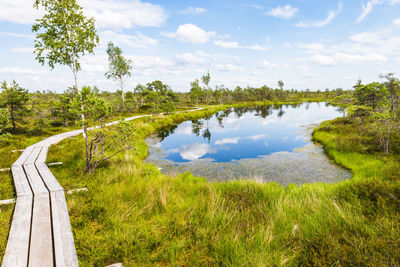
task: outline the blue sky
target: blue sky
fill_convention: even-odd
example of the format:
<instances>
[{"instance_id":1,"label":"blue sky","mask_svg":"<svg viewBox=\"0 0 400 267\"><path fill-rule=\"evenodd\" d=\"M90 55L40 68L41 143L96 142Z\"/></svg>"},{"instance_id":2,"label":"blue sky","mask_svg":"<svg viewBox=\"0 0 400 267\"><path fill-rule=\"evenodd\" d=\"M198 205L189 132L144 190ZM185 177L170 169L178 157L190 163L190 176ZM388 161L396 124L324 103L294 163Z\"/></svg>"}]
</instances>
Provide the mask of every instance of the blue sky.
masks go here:
<instances>
[{"instance_id":1,"label":"blue sky","mask_svg":"<svg viewBox=\"0 0 400 267\"><path fill-rule=\"evenodd\" d=\"M104 78L107 67L106 45L109 40L121 47L126 56L133 60L133 76L127 80L127 90L132 89L139 83L144 84L157 79L165 82L177 91L188 91L191 82L209 70L211 75L211 86L224 85L230 88L237 86L261 86L265 84L277 88L277 80L284 80L286 89L301 89L350 88L359 79L368 82L377 80L380 73L394 72L400 76L400 0L334 0L242 1L238 0L208 1L85 0L77 1L84 7L85 15L95 17L96 25L101 41L94 55L81 57L82 70L79 74L79 85L96 85L102 90L114 91L118 88L115 83ZM66 67L58 67L52 71L36 62L32 53L34 36L31 32L31 26L42 13L32 8L33 0L0 0L0 80L15 80L30 91L43 90L54 90L60 92L73 84L72 72Z\"/></svg>"}]
</instances>

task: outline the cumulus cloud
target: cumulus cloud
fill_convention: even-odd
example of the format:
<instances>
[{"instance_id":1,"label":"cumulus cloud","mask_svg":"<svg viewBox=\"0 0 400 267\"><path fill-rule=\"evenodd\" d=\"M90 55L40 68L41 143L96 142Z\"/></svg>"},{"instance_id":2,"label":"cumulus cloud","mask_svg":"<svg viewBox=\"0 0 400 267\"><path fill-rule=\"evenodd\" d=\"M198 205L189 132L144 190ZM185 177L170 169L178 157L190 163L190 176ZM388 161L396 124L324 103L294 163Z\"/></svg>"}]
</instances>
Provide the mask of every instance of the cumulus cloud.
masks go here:
<instances>
[{"instance_id":1,"label":"cumulus cloud","mask_svg":"<svg viewBox=\"0 0 400 267\"><path fill-rule=\"evenodd\" d=\"M32 47L14 47L10 49L11 52L18 53L27 53L32 54L34 52L34 48Z\"/></svg>"},{"instance_id":2,"label":"cumulus cloud","mask_svg":"<svg viewBox=\"0 0 400 267\"><path fill-rule=\"evenodd\" d=\"M323 44L319 43L306 43L308 44L303 43L299 43L297 44L299 48L308 50L313 51L318 50L322 50L326 47Z\"/></svg>"},{"instance_id":3,"label":"cumulus cloud","mask_svg":"<svg viewBox=\"0 0 400 267\"><path fill-rule=\"evenodd\" d=\"M278 18L286 19L290 19L295 16L298 12L298 8L294 7L293 7L290 5L286 5L284 6L279 6L265 13L266 15Z\"/></svg>"},{"instance_id":4,"label":"cumulus cloud","mask_svg":"<svg viewBox=\"0 0 400 267\"><path fill-rule=\"evenodd\" d=\"M37 10L33 8L33 1L29 0L22 0L14 1L4 0L0 0L0 21L4 21L22 24L32 24L35 20L43 15L43 10Z\"/></svg>"},{"instance_id":5,"label":"cumulus cloud","mask_svg":"<svg viewBox=\"0 0 400 267\"><path fill-rule=\"evenodd\" d=\"M396 25L400 25L400 18L399 18L395 20L392 22Z\"/></svg>"},{"instance_id":6,"label":"cumulus cloud","mask_svg":"<svg viewBox=\"0 0 400 267\"><path fill-rule=\"evenodd\" d=\"M14 37L30 39L34 39L34 35L26 34L22 34L11 32L0 32L0 36L5 36Z\"/></svg>"},{"instance_id":7,"label":"cumulus cloud","mask_svg":"<svg viewBox=\"0 0 400 267\"><path fill-rule=\"evenodd\" d=\"M186 160L196 160L208 153L214 153L217 151L210 146L211 145L206 144L202 144L194 143L196 144L192 144L184 145L179 148L179 152L182 158Z\"/></svg>"},{"instance_id":8,"label":"cumulus cloud","mask_svg":"<svg viewBox=\"0 0 400 267\"><path fill-rule=\"evenodd\" d=\"M324 55L318 54L311 56L310 59L311 61L320 65L325 66L332 66L336 64L335 59L332 57Z\"/></svg>"},{"instance_id":9,"label":"cumulus cloud","mask_svg":"<svg viewBox=\"0 0 400 267\"><path fill-rule=\"evenodd\" d=\"M328 12L327 16L324 20L311 22L300 22L294 25L297 27L304 27L302 28L311 27L323 27L329 24L335 17L341 13L343 5L342 2L339 2L336 10L332 10Z\"/></svg>"},{"instance_id":10,"label":"cumulus cloud","mask_svg":"<svg viewBox=\"0 0 400 267\"><path fill-rule=\"evenodd\" d=\"M229 63L219 63L221 64L216 64L215 66L217 70L225 72L241 70L245 70L243 68L237 65L236 65Z\"/></svg>"},{"instance_id":11,"label":"cumulus cloud","mask_svg":"<svg viewBox=\"0 0 400 267\"><path fill-rule=\"evenodd\" d=\"M216 40L215 42L214 40L214 44L217 46L219 46L225 48L240 48L240 44L239 46L238 42L234 41L229 42L229 41Z\"/></svg>"},{"instance_id":12,"label":"cumulus cloud","mask_svg":"<svg viewBox=\"0 0 400 267\"><path fill-rule=\"evenodd\" d=\"M97 27L101 28L126 29L132 28L136 26L149 27L160 27L165 23L167 16L161 6L148 3L137 0L130 1L108 0L86 0L82 1L82 5L87 15L95 18Z\"/></svg>"},{"instance_id":13,"label":"cumulus cloud","mask_svg":"<svg viewBox=\"0 0 400 267\"><path fill-rule=\"evenodd\" d=\"M334 56L335 59L344 63L359 63L371 61L372 62L384 62L388 60L387 57L381 54L375 53L371 53L363 55L342 53L337 52Z\"/></svg>"},{"instance_id":14,"label":"cumulus cloud","mask_svg":"<svg viewBox=\"0 0 400 267\"><path fill-rule=\"evenodd\" d=\"M322 66L333 66L337 64L337 63L354 64L368 62L372 62L379 63L384 62L388 60L386 56L383 55L378 53L358 54L353 54L338 52L337 52L330 56L318 54L314 55L310 57L310 61L311 61L318 64Z\"/></svg>"},{"instance_id":15,"label":"cumulus cloud","mask_svg":"<svg viewBox=\"0 0 400 267\"><path fill-rule=\"evenodd\" d=\"M181 13L184 14L199 14L207 12L208 10L204 8L194 7L188 7L188 8L182 11Z\"/></svg>"},{"instance_id":16,"label":"cumulus cloud","mask_svg":"<svg viewBox=\"0 0 400 267\"><path fill-rule=\"evenodd\" d=\"M204 43L208 42L210 38L216 36L216 32L207 32L193 24L183 24L185 25L180 25L177 30L175 35L174 35L178 41L188 43L198 44L199 43Z\"/></svg>"},{"instance_id":17,"label":"cumulus cloud","mask_svg":"<svg viewBox=\"0 0 400 267\"><path fill-rule=\"evenodd\" d=\"M103 45L107 45L105 44L110 40L119 45L125 45L130 47L145 48L149 47L150 46L155 46L158 44L158 40L149 37L138 32L136 35L126 34L116 32L108 30L105 31L100 33L101 40L106 43L101 44Z\"/></svg>"},{"instance_id":18,"label":"cumulus cloud","mask_svg":"<svg viewBox=\"0 0 400 267\"><path fill-rule=\"evenodd\" d=\"M268 60L263 60L261 64L259 65L258 66L259 69L268 68L274 67L278 67L280 65L278 64L269 62Z\"/></svg>"},{"instance_id":19,"label":"cumulus cloud","mask_svg":"<svg viewBox=\"0 0 400 267\"><path fill-rule=\"evenodd\" d=\"M176 54L175 57L178 63L184 64L201 65L202 65L208 62L209 61L205 58L201 56L195 55L191 53L183 53L181 54Z\"/></svg>"},{"instance_id":20,"label":"cumulus cloud","mask_svg":"<svg viewBox=\"0 0 400 267\"><path fill-rule=\"evenodd\" d=\"M161 6L148 3L137 0L128 1L112 0L85 0L80 3L84 10L86 16L95 18L97 28L128 29L137 26L157 27L161 26L165 23L167 16ZM32 7L33 3L31 0L20 0L16 1L0 0L0 21L5 21L23 24L30 24L34 23L35 19L40 17L44 14L42 10L37 10Z\"/></svg>"},{"instance_id":21,"label":"cumulus cloud","mask_svg":"<svg viewBox=\"0 0 400 267\"><path fill-rule=\"evenodd\" d=\"M32 74L36 75L38 74L42 74L45 72L40 70L35 70L26 68L16 67L2 67L4 68L0 68L0 74L10 74L27 75Z\"/></svg>"},{"instance_id":22,"label":"cumulus cloud","mask_svg":"<svg viewBox=\"0 0 400 267\"><path fill-rule=\"evenodd\" d=\"M362 32L364 33L355 34L350 36L350 40L357 42L364 43L369 43L376 44L381 43L382 39L385 35L385 33L383 32Z\"/></svg>"},{"instance_id":23,"label":"cumulus cloud","mask_svg":"<svg viewBox=\"0 0 400 267\"><path fill-rule=\"evenodd\" d=\"M218 140L214 143L217 145L232 144L237 144L239 142L240 138L241 137L236 137L234 138L226 138L219 140Z\"/></svg>"},{"instance_id":24,"label":"cumulus cloud","mask_svg":"<svg viewBox=\"0 0 400 267\"><path fill-rule=\"evenodd\" d=\"M218 40L214 41L214 43L215 45L220 47L227 48L239 49L240 48L248 49L258 51L266 51L270 48L262 46L261 46L257 44L245 46L240 45L238 42L234 41L227 41Z\"/></svg>"}]
</instances>

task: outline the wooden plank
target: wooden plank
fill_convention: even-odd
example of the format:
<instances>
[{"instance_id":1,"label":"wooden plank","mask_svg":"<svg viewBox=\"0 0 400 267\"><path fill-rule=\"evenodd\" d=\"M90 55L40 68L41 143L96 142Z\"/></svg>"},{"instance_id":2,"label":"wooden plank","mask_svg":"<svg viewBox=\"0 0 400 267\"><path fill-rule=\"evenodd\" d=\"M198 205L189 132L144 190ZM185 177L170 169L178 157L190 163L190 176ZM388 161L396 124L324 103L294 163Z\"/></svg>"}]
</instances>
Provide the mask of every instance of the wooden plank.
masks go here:
<instances>
[{"instance_id":1,"label":"wooden plank","mask_svg":"<svg viewBox=\"0 0 400 267\"><path fill-rule=\"evenodd\" d=\"M29 255L29 259L28 266L41 266L45 267L54 265L53 246L52 228L51 223L50 200L48 193L44 193L40 194L34 194L32 216L31 233Z\"/></svg>"},{"instance_id":2,"label":"wooden plank","mask_svg":"<svg viewBox=\"0 0 400 267\"><path fill-rule=\"evenodd\" d=\"M55 258L56 266L74 267L79 265L75 247L74 242L73 234L72 234L70 221L66 201L64 191L59 191L50 193L51 197L52 216L53 228L53 238L54 242Z\"/></svg>"},{"instance_id":3,"label":"wooden plank","mask_svg":"<svg viewBox=\"0 0 400 267\"><path fill-rule=\"evenodd\" d=\"M12 173L14 182L14 185L16 190L17 196L32 195L32 192L26 176L22 166L18 165L13 165L11 168Z\"/></svg>"},{"instance_id":4,"label":"wooden plank","mask_svg":"<svg viewBox=\"0 0 400 267\"><path fill-rule=\"evenodd\" d=\"M41 150L41 151L35 163L36 168L42 178L43 181L45 185L50 192L63 190L62 186L61 186L57 180L48 168L45 162L48 150L47 146Z\"/></svg>"},{"instance_id":5,"label":"wooden plank","mask_svg":"<svg viewBox=\"0 0 400 267\"><path fill-rule=\"evenodd\" d=\"M26 174L26 176L31 186L31 187L33 194L37 194L48 193L48 191L43 181L36 168L34 164L27 164L23 166Z\"/></svg>"},{"instance_id":6,"label":"wooden plank","mask_svg":"<svg viewBox=\"0 0 400 267\"><path fill-rule=\"evenodd\" d=\"M35 165L46 186L50 192L63 190L62 186L61 186L57 180L48 168L46 164L44 163L36 163Z\"/></svg>"},{"instance_id":7,"label":"wooden plank","mask_svg":"<svg viewBox=\"0 0 400 267\"><path fill-rule=\"evenodd\" d=\"M33 145L32 150L30 154L23 163L22 165L33 164L34 164L42 149L42 147L34 146Z\"/></svg>"},{"instance_id":8,"label":"wooden plank","mask_svg":"<svg viewBox=\"0 0 400 267\"><path fill-rule=\"evenodd\" d=\"M29 241L30 235L31 214L32 208L32 195L25 195L17 198L10 230L6 249L3 260L2 267L23 267L27 266L28 260Z\"/></svg>"},{"instance_id":9,"label":"wooden plank","mask_svg":"<svg viewBox=\"0 0 400 267\"><path fill-rule=\"evenodd\" d=\"M33 148L31 145L29 148L28 146L25 150L20 156L14 163L13 165L20 166L24 163L31 153L33 149Z\"/></svg>"}]
</instances>

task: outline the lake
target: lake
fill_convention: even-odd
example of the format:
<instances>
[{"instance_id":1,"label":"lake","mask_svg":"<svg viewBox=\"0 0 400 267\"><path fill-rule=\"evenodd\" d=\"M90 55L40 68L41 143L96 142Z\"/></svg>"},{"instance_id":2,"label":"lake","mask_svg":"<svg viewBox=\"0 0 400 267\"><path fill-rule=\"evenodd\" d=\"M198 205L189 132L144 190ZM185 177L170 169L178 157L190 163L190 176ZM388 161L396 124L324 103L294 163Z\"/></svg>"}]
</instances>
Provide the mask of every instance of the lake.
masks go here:
<instances>
[{"instance_id":1,"label":"lake","mask_svg":"<svg viewBox=\"0 0 400 267\"><path fill-rule=\"evenodd\" d=\"M220 181L236 179L250 179L258 181L274 181L284 185L292 183L299 184L314 182L324 182L331 183L350 178L350 172L336 165L329 160L320 146L312 143L311 138L312 129L325 120L333 119L341 115L337 108L324 103L302 103L304 104L284 105L257 106L238 108L231 108L199 120L186 121L159 132L146 139L149 149L149 157L145 160L159 166L164 174L174 175L188 171L192 172L195 176L201 176L213 181Z\"/></svg>"}]
</instances>

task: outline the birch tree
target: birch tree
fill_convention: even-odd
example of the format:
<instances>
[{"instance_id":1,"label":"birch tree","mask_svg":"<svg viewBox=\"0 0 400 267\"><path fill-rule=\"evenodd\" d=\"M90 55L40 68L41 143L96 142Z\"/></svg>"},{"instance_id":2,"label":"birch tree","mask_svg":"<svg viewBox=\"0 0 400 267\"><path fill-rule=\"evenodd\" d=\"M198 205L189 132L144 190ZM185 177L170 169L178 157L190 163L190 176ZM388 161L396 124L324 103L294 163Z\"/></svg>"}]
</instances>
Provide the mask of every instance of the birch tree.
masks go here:
<instances>
[{"instance_id":1,"label":"birch tree","mask_svg":"<svg viewBox=\"0 0 400 267\"><path fill-rule=\"evenodd\" d=\"M77 4L75 0L36 0L34 5L37 9L41 6L45 9L45 15L41 18L36 20L36 22L32 27L32 31L37 34L34 43L34 52L38 61L43 65L47 63L53 70L56 64L68 66L72 71L74 79L74 85L78 90L78 79L77 75L81 68L79 60L82 55L89 54L93 54L93 50L99 42L99 38L96 32L94 18L88 18L83 14L82 7Z\"/></svg>"},{"instance_id":2,"label":"birch tree","mask_svg":"<svg viewBox=\"0 0 400 267\"><path fill-rule=\"evenodd\" d=\"M132 66L132 60L125 58L122 54L122 50L109 41L107 51L109 63L109 70L105 73L106 79L111 79L117 82L122 92L122 101L125 102L124 89L124 82L127 77L131 77L132 73L131 74Z\"/></svg>"}]
</instances>

